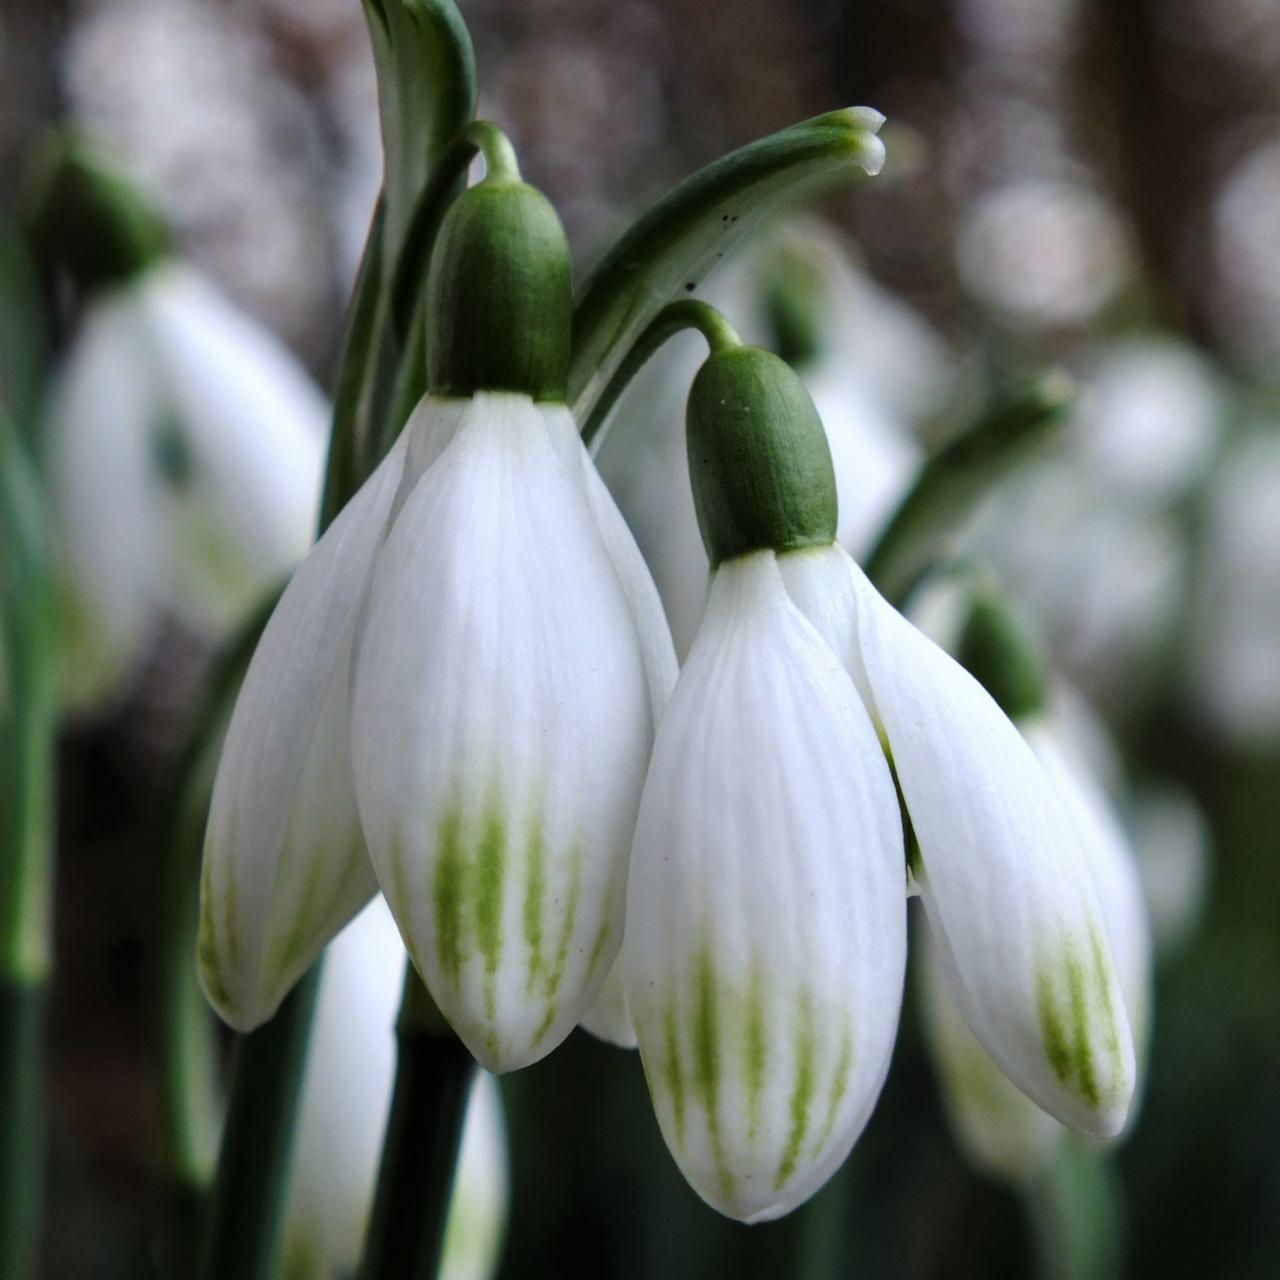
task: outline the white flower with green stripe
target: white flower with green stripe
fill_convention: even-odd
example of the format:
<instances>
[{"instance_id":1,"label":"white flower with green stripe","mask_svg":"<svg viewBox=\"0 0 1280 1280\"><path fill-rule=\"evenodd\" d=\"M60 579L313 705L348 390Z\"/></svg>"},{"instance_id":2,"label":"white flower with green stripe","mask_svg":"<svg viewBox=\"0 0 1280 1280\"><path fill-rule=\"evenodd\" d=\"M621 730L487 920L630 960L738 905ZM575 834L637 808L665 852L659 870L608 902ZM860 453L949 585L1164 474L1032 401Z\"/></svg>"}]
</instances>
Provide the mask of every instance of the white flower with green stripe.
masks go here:
<instances>
[{"instance_id":1,"label":"white flower with green stripe","mask_svg":"<svg viewBox=\"0 0 1280 1280\"><path fill-rule=\"evenodd\" d=\"M526 1065L552 1050L588 1011L621 946L629 846L658 714L675 680L675 657L657 593L630 534L592 466L564 400L570 293L567 248L556 214L541 195L499 166L453 203L437 238L428 285L431 314L427 394L391 453L327 532L288 588L259 646L235 710L213 799L206 856L200 958L205 987L225 1018L244 1030L264 1021L338 928L380 887L434 1001L481 1064L496 1072Z\"/></svg>"},{"instance_id":2,"label":"white flower with green stripe","mask_svg":"<svg viewBox=\"0 0 1280 1280\"><path fill-rule=\"evenodd\" d=\"M688 415L689 451L700 524L715 571L708 611L660 729L638 823L628 900L625 991L664 1136L690 1182L709 1203L735 1217L756 1221L788 1211L823 1183L858 1137L887 1070L902 982L907 870L891 767L916 841L911 866L955 1001L975 1036L1021 1090L1058 1119L1096 1137L1112 1136L1124 1124L1135 1082L1132 1038L1101 909L1072 820L1031 749L981 684L886 603L835 539L835 501L828 450L811 404L787 367L764 352L732 348L714 352L693 384Z\"/></svg>"}]
</instances>

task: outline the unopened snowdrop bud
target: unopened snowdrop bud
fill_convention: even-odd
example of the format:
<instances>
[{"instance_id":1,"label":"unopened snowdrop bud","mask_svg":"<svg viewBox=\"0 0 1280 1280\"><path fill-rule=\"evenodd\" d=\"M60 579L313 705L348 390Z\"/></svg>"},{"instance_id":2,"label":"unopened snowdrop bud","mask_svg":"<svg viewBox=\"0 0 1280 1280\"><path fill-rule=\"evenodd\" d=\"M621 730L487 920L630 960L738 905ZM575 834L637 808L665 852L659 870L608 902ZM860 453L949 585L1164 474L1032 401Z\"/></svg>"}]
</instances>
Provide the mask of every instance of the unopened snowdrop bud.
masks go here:
<instances>
[{"instance_id":1,"label":"unopened snowdrop bud","mask_svg":"<svg viewBox=\"0 0 1280 1280\"><path fill-rule=\"evenodd\" d=\"M905 872L901 826L891 778L866 710L838 657L789 599L778 565L787 548L832 542L835 512L834 485L820 423L788 366L764 352L738 348L712 355L695 382L688 407L689 454L700 521L714 570L708 608L660 728L636 830L628 897L624 972L627 1001L664 1138L689 1182L710 1205L735 1218L755 1222L784 1214L814 1193L842 1162L866 1122L884 1080L897 1023L905 958Z\"/></svg>"}]
</instances>

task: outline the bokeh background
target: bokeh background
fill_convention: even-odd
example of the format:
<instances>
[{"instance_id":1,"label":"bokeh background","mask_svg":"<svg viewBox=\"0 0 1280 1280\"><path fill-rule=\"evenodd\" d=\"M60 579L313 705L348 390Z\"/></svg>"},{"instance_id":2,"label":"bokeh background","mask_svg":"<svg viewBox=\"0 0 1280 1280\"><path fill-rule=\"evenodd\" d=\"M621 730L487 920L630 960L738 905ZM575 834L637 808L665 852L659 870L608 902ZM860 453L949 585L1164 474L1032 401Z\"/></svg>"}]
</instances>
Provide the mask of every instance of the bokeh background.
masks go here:
<instances>
[{"instance_id":1,"label":"bokeh background","mask_svg":"<svg viewBox=\"0 0 1280 1280\"><path fill-rule=\"evenodd\" d=\"M1280 1266L1280 383L1280 3L1262 0L740 0L730 8L684 0L461 0L480 63L481 112L512 134L527 174L559 207L583 269L646 202L724 150L818 112L858 102L884 110L890 161L882 178L822 203L865 275L909 305L937 336L947 390L910 425L926 443L955 424L976 388L1054 362L1078 374L1086 395L1062 457L1019 481L974 536L1034 609L1061 665L1095 701L1118 741L1147 852L1149 892L1168 896L1176 941L1160 961L1149 1079L1140 1122L1109 1168L1128 1276L1272 1277ZM16 205L39 131L70 113L119 150L171 220L184 253L276 332L328 386L344 308L380 174L373 65L357 0L93 0L35 5L6 0L0 11L0 204ZM636 1059L583 1037L509 1085L513 1209L502 1274L636 1276L795 1275L799 1256L835 1257L850 1276L927 1277L1043 1275L1036 1225L1013 1192L967 1168L946 1127L914 1014L908 1010L885 1094L846 1171L807 1209L781 1224L748 1230L715 1218L680 1181L661 1144ZM214 642L171 620L129 693L104 717L69 727L61 750L51 1093L54 1125L46 1255L48 1277L148 1276L157 1264L156 1111L145 972L155 909L156 830L166 785ZM1135 343L1169 357L1126 387L1122 359ZM1117 419L1139 425L1116 446ZM851 327L850 350L874 336Z\"/></svg>"}]
</instances>

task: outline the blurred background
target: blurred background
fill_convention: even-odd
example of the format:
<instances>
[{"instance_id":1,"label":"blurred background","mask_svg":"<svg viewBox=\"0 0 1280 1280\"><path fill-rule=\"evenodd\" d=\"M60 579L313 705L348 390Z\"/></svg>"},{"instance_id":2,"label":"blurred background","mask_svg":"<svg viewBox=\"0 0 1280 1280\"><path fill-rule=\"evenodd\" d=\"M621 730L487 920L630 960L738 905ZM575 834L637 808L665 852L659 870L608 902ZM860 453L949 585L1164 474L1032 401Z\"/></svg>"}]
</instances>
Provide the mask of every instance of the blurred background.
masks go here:
<instances>
[{"instance_id":1,"label":"blurred background","mask_svg":"<svg viewBox=\"0 0 1280 1280\"><path fill-rule=\"evenodd\" d=\"M1147 1088L1139 1122L1094 1189L1118 1252L1075 1275L1272 1277L1280 1264L1280 454L1280 4L1268 0L738 0L731 10L687 0L461 0L480 64L480 112L512 134L528 178L552 196L584 270L647 201L720 152L827 109L866 102L887 114L885 175L822 203L871 299L838 335L884 410L925 450L958 424L984 388L1053 362L1080 379L1081 405L1056 446L1001 487L967 536L1035 616L1060 668L1095 706L1113 739L1120 804L1139 854L1160 951ZM116 150L172 223L182 254L295 352L326 390L380 172L375 86L367 36L357 0L90 0L32 5L6 0L0 11L0 206L16 208L40 131L71 114ZM502 1275L536 1277L579 1265L606 1276L791 1275L814 1251L865 1277L1053 1275L1038 1253L1052 1233L1008 1186L971 1170L950 1136L915 1014L909 1007L884 1096L846 1170L809 1208L779 1224L746 1230L715 1217L677 1177L646 1101L638 1059L576 1034L564 1049L510 1082L511 1212ZM173 612L111 705L70 725L61 744L47 1277L146 1276L156 1268L156 1089L149 1062L148 941L154 930L156 833L166 785L218 636ZM907 354L881 352L885 315L906 316Z\"/></svg>"}]
</instances>

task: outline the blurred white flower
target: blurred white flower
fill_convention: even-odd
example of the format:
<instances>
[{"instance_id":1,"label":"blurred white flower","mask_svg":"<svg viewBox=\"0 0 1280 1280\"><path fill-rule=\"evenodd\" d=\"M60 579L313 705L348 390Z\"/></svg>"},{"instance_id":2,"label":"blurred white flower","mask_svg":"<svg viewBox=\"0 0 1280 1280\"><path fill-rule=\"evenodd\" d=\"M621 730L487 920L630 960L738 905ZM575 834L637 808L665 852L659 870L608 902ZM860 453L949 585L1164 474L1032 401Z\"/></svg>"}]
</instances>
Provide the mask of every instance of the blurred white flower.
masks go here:
<instances>
[{"instance_id":1,"label":"blurred white flower","mask_svg":"<svg viewBox=\"0 0 1280 1280\"><path fill-rule=\"evenodd\" d=\"M166 608L175 610L214 636L223 634L299 561L313 537L329 414L327 403L300 365L270 333L230 304L209 282L178 262L164 261L91 300L53 392L47 446L60 580L64 694L73 709L90 711L118 692L133 672Z\"/></svg>"},{"instance_id":2,"label":"blurred white flower","mask_svg":"<svg viewBox=\"0 0 1280 1280\"><path fill-rule=\"evenodd\" d=\"M1231 449L1211 483L1205 501L1202 544L1192 618L1190 690L1196 706L1210 725L1228 740L1247 748L1270 747L1280 740L1280 432L1271 424L1247 432Z\"/></svg>"},{"instance_id":3,"label":"blurred white flower","mask_svg":"<svg viewBox=\"0 0 1280 1280\"><path fill-rule=\"evenodd\" d=\"M1133 794L1126 814L1147 904L1156 946L1161 955L1175 955L1193 934L1201 919L1208 894L1212 867L1212 836L1206 815L1187 791L1165 784L1146 787Z\"/></svg>"},{"instance_id":4,"label":"blurred white flower","mask_svg":"<svg viewBox=\"0 0 1280 1280\"><path fill-rule=\"evenodd\" d=\"M1129 278L1132 260L1127 235L1116 208L1099 194L1079 185L1058 181L1024 180L997 188L979 197L965 216L959 247L959 267L966 284L976 295L1021 321L1047 325L1084 323L1112 299Z\"/></svg>"},{"instance_id":5,"label":"blurred white flower","mask_svg":"<svg viewBox=\"0 0 1280 1280\"><path fill-rule=\"evenodd\" d=\"M405 972L405 951L385 902L377 898L332 941L323 970L311 1050L303 1080L295 1155L285 1217L285 1273L290 1280L338 1280L356 1272L371 1207L395 1073L396 1051L394 1028ZM495 1080L481 1073L471 1091L444 1240L441 1280L484 1280L495 1272L505 1226L508 1182L506 1142L500 1097Z\"/></svg>"}]
</instances>

